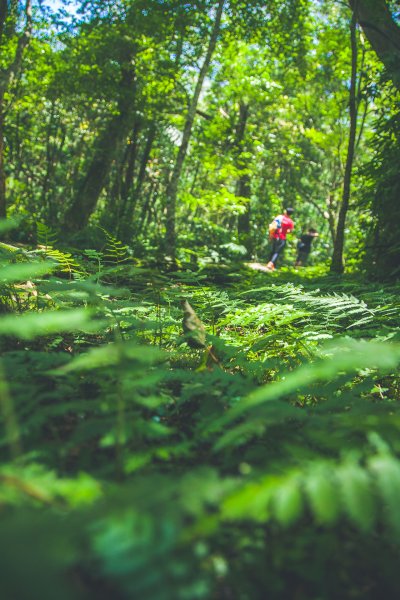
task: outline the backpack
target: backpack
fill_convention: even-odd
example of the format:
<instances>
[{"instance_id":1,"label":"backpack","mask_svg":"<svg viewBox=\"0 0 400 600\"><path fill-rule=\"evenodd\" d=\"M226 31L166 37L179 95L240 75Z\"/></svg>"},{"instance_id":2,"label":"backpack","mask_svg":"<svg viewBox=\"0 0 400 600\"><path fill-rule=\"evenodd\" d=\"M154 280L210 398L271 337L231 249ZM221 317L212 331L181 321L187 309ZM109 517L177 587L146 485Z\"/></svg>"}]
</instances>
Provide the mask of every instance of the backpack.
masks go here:
<instances>
[{"instance_id":1,"label":"backpack","mask_svg":"<svg viewBox=\"0 0 400 600\"><path fill-rule=\"evenodd\" d=\"M281 229L282 223L282 215L278 215L269 225L269 237L270 239L274 239L276 233Z\"/></svg>"}]
</instances>

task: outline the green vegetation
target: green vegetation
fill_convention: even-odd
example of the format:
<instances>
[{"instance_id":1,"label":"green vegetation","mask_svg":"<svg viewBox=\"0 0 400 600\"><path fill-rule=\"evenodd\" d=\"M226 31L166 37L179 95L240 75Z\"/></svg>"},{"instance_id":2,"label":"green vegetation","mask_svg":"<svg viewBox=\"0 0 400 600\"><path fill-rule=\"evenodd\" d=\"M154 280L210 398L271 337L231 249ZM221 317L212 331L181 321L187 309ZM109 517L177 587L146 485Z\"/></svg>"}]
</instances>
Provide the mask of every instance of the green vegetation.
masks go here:
<instances>
[{"instance_id":1,"label":"green vegetation","mask_svg":"<svg viewBox=\"0 0 400 600\"><path fill-rule=\"evenodd\" d=\"M299 0L196 2L145 0L77 2L73 15L45 4L0 2L0 217L0 379L0 593L4 599L287 600L397 599L400 595L397 567L400 559L400 377L398 153L399 147L399 15L394 2ZM249 261L267 260L267 223L287 205L293 205L297 236L313 225L319 232L306 267L295 268L296 236L290 238L279 268L266 274Z\"/></svg>"},{"instance_id":2,"label":"green vegetation","mask_svg":"<svg viewBox=\"0 0 400 600\"><path fill-rule=\"evenodd\" d=\"M65 597L225 598L300 597L377 597L385 588L388 598L399 592L393 564L398 560L400 528L398 500L400 489L398 376L394 374L400 360L398 288L329 277L316 267L298 274L290 269L270 276L239 266L206 267L196 273L186 269L168 274L122 259L121 246L108 233L104 252L86 251L65 269L65 253L49 248L16 253L3 250L1 344L2 465L0 469L1 541L9 550L2 569L2 586L7 597L29 598L33 585L38 597L49 597L60 588ZM203 336L192 350L182 328L182 298L195 308ZM196 318L191 317L192 334L196 334Z\"/></svg>"}]
</instances>

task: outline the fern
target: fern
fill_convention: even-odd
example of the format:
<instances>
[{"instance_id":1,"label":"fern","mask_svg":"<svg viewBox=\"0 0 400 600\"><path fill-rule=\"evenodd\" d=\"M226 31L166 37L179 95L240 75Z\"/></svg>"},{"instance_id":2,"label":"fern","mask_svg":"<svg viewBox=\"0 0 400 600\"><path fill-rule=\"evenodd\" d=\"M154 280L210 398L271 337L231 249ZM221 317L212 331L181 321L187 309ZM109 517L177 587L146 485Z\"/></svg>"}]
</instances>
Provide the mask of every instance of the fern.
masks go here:
<instances>
[{"instance_id":1,"label":"fern","mask_svg":"<svg viewBox=\"0 0 400 600\"><path fill-rule=\"evenodd\" d=\"M78 277L84 274L80 266L69 252L64 252L60 250L53 248L48 247L46 250L46 256L54 260L59 266L59 271L67 273L72 277L74 275L78 276Z\"/></svg>"},{"instance_id":2,"label":"fern","mask_svg":"<svg viewBox=\"0 0 400 600\"><path fill-rule=\"evenodd\" d=\"M346 513L352 522L362 531L371 531L375 522L377 512L376 499L375 495L371 489L371 478L367 470L354 460L348 459L343 465L336 470L336 477L338 481L343 505Z\"/></svg>"},{"instance_id":3,"label":"fern","mask_svg":"<svg viewBox=\"0 0 400 600\"><path fill-rule=\"evenodd\" d=\"M112 234L105 229L104 228L100 228L103 232L106 238L106 244L103 255L105 262L115 266L120 266L126 264L130 258L127 245L125 245Z\"/></svg>"},{"instance_id":4,"label":"fern","mask_svg":"<svg viewBox=\"0 0 400 600\"><path fill-rule=\"evenodd\" d=\"M371 456L364 467L357 459L346 458L343 462L315 461L296 470L279 475L272 475L240 486L223 500L221 507L221 518L230 520L252 519L265 522L273 518L285 526L289 526L302 519L308 509L317 523L326 526L330 526L338 522L342 515L355 527L364 532L371 531L377 521L384 522L396 541L400 544L400 535L398 511L398 500L400 476L400 461L389 455L376 454ZM377 496L383 500L383 506L376 502Z\"/></svg>"},{"instance_id":5,"label":"fern","mask_svg":"<svg viewBox=\"0 0 400 600\"><path fill-rule=\"evenodd\" d=\"M38 247L44 251L45 256L55 261L59 266L59 270L69 274L71 278L73 274L79 277L83 275L82 270L70 252L64 252L54 247L57 243L57 236L55 232L44 223L37 222L37 229Z\"/></svg>"},{"instance_id":6,"label":"fern","mask_svg":"<svg viewBox=\"0 0 400 600\"><path fill-rule=\"evenodd\" d=\"M97 274L67 279L50 276L48 269L60 272L60 261L39 262L33 253L16 265L4 262L3 283L12 290L26 277L33 278L37 304L20 303L20 314L0 318L6 406L6 423L0 426L0 501L8 507L1 522L1 542L10 549L35 526L35 536L43 539L45 578L53 577L59 590L81 578L90 596L99 592L93 581L105 587L106 594L124 598L143 596L152 600L224 597L302 597L324 597L325 571L315 568L314 558L335 552L336 568L347 580L333 597L350 597L341 591L350 579L356 591L365 590L364 581L354 584L354 571L372 572L379 552L386 565L400 553L400 523L396 504L400 491L398 376L397 299L393 292L340 284L285 283L253 288L240 271L223 290L213 282L214 274L175 273L171 276L154 270L129 266L119 241L107 234L110 268L105 268L102 253L86 250L84 259L97 262ZM182 332L181 298L186 297L203 324L219 363L199 371L199 353L178 345ZM18 544L17 559L26 572L38 549ZM9 597L30 596L21 577L22 592L10 587ZM107 284L108 276L124 276L124 288ZM292 565L299 579L292 585L286 576ZM51 247L35 254L50 256ZM8 462L8 450L19 458ZM27 298L28 291L20 287L21 298Z\"/></svg>"},{"instance_id":7,"label":"fern","mask_svg":"<svg viewBox=\"0 0 400 600\"><path fill-rule=\"evenodd\" d=\"M61 508L84 506L92 503L101 496L101 487L95 479L83 473L73 479L59 478L55 472L46 470L42 465L35 463L30 463L25 465L15 466L0 466L0 496L2 503L18 505L31 504L53 506Z\"/></svg>"},{"instance_id":8,"label":"fern","mask_svg":"<svg viewBox=\"0 0 400 600\"><path fill-rule=\"evenodd\" d=\"M39 247L43 247L44 250L50 249L54 247L58 243L57 235L51 228L44 223L40 222L36 222L37 232L37 243Z\"/></svg>"}]
</instances>

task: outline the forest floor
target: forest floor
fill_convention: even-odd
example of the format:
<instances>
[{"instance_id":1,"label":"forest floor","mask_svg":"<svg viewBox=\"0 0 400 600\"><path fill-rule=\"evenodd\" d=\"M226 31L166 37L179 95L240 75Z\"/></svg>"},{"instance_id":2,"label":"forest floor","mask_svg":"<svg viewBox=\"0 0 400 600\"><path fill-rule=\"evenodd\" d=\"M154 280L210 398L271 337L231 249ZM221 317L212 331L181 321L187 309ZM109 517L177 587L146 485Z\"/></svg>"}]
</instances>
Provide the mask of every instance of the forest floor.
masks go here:
<instances>
[{"instance_id":1,"label":"forest floor","mask_svg":"<svg viewBox=\"0 0 400 600\"><path fill-rule=\"evenodd\" d=\"M397 503L400 486L400 438L399 379L396 368L400 358L399 286L369 282L351 275L335 278L319 265L301 269L285 267L268 274L243 264L208 265L196 272L185 270L170 273L120 260L105 264L98 252L88 252L82 260L43 250L3 258L0 330L2 347L0 401L3 413L0 474L0 541L9 551L0 572L6 597L29 598L31 583L20 574L30 572L39 598L49 598L49 580L68 598L143 597L150 600L208 598L251 600L255 598L365 598L364 589L376 591L386 584L375 560L377 553L389 566L399 560L398 547L389 532L400 532ZM204 342L193 348L183 330L183 298L193 307L192 322L205 335ZM337 596L324 595L327 574L320 558L333 547L342 548L331 560L331 572L340 578L327 577ZM41 539L40 549L26 543L27 537ZM396 597L398 584L394 580L386 597ZM376 540L377 529L388 532ZM351 594L341 593L351 584Z\"/></svg>"}]
</instances>

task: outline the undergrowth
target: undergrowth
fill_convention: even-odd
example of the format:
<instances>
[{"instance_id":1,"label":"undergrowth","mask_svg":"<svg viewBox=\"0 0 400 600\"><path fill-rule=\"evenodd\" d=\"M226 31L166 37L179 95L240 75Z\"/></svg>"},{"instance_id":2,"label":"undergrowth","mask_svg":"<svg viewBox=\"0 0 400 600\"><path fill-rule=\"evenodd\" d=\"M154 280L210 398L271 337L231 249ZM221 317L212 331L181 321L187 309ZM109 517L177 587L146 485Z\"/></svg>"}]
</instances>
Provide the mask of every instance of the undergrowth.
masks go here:
<instances>
[{"instance_id":1,"label":"undergrowth","mask_svg":"<svg viewBox=\"0 0 400 600\"><path fill-rule=\"evenodd\" d=\"M1 247L0 400L2 417L0 482L1 520L0 539L7 552L0 571L3 598L145 598L149 600L211 598L250 600L261 598L397 598L400 592L395 570L400 550L400 441L399 380L396 369L400 361L398 288L329 277L315 268L264 275L238 265L163 273L135 262L126 247L106 231L104 251L87 250L78 254L57 249L57 238L42 226L38 248L29 250ZM204 346L192 349L182 329L182 300L190 302L206 335Z\"/></svg>"}]
</instances>

